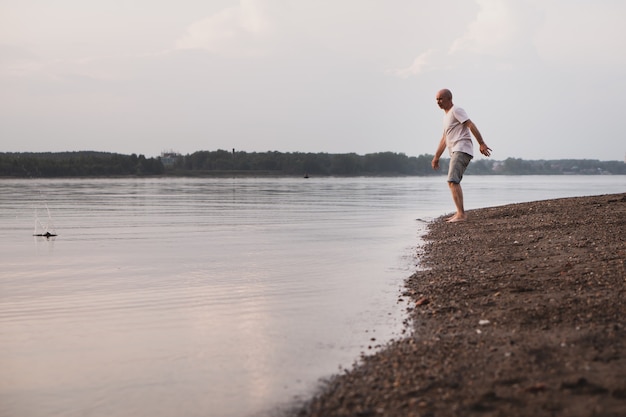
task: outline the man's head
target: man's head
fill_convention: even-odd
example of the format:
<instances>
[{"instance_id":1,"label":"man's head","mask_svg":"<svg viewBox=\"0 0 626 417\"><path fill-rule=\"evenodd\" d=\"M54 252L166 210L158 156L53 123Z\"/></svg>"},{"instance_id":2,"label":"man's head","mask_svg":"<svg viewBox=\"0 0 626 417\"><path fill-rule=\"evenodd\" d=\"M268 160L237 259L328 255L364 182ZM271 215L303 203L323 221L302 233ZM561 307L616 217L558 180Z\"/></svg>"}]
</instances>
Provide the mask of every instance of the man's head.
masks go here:
<instances>
[{"instance_id":1,"label":"man's head","mask_svg":"<svg viewBox=\"0 0 626 417\"><path fill-rule=\"evenodd\" d=\"M444 110L447 111L453 106L452 99L452 94L450 90L446 89L439 90L436 96L436 100L439 107Z\"/></svg>"}]
</instances>

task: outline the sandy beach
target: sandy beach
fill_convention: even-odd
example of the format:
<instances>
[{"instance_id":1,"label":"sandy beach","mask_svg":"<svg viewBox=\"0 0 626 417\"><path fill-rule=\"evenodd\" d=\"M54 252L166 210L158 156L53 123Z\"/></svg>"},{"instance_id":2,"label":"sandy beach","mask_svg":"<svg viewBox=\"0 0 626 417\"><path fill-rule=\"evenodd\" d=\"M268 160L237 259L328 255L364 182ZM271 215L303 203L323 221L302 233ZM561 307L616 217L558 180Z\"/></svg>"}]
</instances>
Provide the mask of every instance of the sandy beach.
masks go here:
<instances>
[{"instance_id":1,"label":"sandy beach","mask_svg":"<svg viewBox=\"0 0 626 417\"><path fill-rule=\"evenodd\" d=\"M626 198L625 194L562 199L510 205L469 211L468 222L450 224L443 217L431 223L419 255L423 268L408 279L403 298L410 301L407 337L392 342L373 355L366 355L352 368L330 379L321 392L295 414L301 417L362 416L616 416L626 416Z\"/></svg>"}]
</instances>

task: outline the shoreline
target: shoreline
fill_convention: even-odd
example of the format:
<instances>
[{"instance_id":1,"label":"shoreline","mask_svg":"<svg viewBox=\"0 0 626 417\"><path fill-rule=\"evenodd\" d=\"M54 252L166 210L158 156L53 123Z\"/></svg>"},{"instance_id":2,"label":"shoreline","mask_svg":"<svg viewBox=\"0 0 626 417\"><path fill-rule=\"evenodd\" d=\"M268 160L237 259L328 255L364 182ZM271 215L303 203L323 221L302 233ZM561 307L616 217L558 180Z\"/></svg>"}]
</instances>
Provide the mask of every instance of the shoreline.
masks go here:
<instances>
[{"instance_id":1,"label":"shoreline","mask_svg":"<svg viewBox=\"0 0 626 417\"><path fill-rule=\"evenodd\" d=\"M441 217L430 223L420 255L422 265L429 269L417 271L407 280L403 296L410 299L411 335L391 342L376 354L363 357L355 367L331 378L320 392L295 413L300 417L363 416L591 416L626 416L626 193L618 194L557 199L471 210L467 222L449 224Z\"/></svg>"}]
</instances>

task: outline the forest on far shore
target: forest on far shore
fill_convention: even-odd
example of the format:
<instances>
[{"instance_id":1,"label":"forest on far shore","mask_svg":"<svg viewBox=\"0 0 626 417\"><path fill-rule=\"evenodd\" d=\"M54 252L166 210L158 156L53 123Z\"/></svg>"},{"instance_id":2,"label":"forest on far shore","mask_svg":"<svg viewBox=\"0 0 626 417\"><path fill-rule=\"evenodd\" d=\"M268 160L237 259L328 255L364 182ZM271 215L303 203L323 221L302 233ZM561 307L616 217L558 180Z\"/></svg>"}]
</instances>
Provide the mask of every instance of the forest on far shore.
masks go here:
<instances>
[{"instance_id":1,"label":"forest on far shore","mask_svg":"<svg viewBox=\"0 0 626 417\"><path fill-rule=\"evenodd\" d=\"M0 153L0 177L25 178L141 176L259 176L263 175L286 176L420 176L443 175L447 173L448 159L441 159L441 169L435 172L431 167L432 155L408 156L402 153L385 152L360 155L354 153L342 154L316 153L284 153L276 151L254 152L217 150L213 151L200 151L185 155L169 152L157 157L88 151L48 153ZM487 159L476 159L469 165L467 173L479 175L626 175L626 163L620 161L578 160L574 159L552 160L527 160L509 158L502 161Z\"/></svg>"}]
</instances>

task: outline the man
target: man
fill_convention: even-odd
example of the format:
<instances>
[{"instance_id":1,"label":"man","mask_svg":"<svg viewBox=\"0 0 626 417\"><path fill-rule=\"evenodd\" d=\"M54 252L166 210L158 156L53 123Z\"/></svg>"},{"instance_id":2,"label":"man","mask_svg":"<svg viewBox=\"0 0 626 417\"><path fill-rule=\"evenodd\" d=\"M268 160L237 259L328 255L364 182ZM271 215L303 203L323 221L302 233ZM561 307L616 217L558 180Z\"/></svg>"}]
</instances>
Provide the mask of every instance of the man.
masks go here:
<instances>
[{"instance_id":1,"label":"man","mask_svg":"<svg viewBox=\"0 0 626 417\"><path fill-rule=\"evenodd\" d=\"M436 152L431 164L434 170L439 169L439 159L447 146L451 157L447 179L457 211L453 216L447 219L448 222L458 222L467 220L467 215L464 210L462 189L460 183L466 168L473 157L473 146L471 133L480 145L480 152L489 158L491 149L486 144L476 126L469 118L466 112L461 108L453 106L451 90L443 89L437 93L436 100L439 107L445 111L443 123L443 134Z\"/></svg>"}]
</instances>

